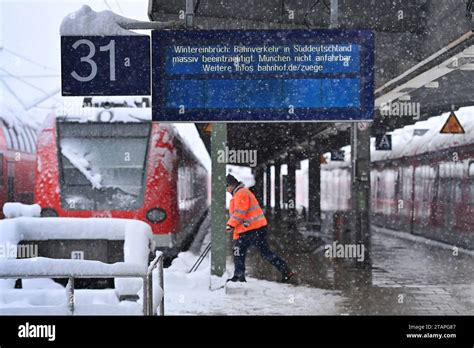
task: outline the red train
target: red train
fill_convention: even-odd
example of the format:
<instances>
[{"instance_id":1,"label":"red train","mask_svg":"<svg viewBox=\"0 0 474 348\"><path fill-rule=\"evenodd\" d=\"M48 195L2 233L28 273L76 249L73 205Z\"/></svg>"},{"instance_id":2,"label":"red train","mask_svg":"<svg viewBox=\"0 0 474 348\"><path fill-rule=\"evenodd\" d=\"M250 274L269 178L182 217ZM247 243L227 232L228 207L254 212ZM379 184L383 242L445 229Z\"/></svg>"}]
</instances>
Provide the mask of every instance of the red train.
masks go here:
<instances>
[{"instance_id":1,"label":"red train","mask_svg":"<svg viewBox=\"0 0 474 348\"><path fill-rule=\"evenodd\" d=\"M6 119L0 118L0 218L3 218L2 206L6 202L19 202L27 204L33 203L35 177L36 157L36 131L32 128L26 125L20 125L16 122L14 125Z\"/></svg>"},{"instance_id":2,"label":"red train","mask_svg":"<svg viewBox=\"0 0 474 348\"><path fill-rule=\"evenodd\" d=\"M408 232L469 249L474 249L474 145L469 145L434 153L428 153L398 161L383 161L375 162L372 171L372 201L373 223L380 226ZM453 152L457 153L457 160L453 162Z\"/></svg>"},{"instance_id":3,"label":"red train","mask_svg":"<svg viewBox=\"0 0 474 348\"><path fill-rule=\"evenodd\" d=\"M42 216L79 217L107 217L137 219L147 222L152 228L156 245L160 249L174 253L186 247L208 207L208 173L176 131L173 126L151 122L81 122L51 117L47 121L38 138L38 158L35 200L42 207Z\"/></svg>"},{"instance_id":4,"label":"red train","mask_svg":"<svg viewBox=\"0 0 474 348\"><path fill-rule=\"evenodd\" d=\"M474 249L474 121L473 117L474 107L459 109L456 113L466 131L465 135L454 135L438 134L447 118L447 114L395 131L392 135L394 150L381 152L372 148L371 197L372 223L378 226L407 232L468 249ZM322 167L321 184L321 199L323 211L350 210L350 162L334 162Z\"/></svg>"}]
</instances>

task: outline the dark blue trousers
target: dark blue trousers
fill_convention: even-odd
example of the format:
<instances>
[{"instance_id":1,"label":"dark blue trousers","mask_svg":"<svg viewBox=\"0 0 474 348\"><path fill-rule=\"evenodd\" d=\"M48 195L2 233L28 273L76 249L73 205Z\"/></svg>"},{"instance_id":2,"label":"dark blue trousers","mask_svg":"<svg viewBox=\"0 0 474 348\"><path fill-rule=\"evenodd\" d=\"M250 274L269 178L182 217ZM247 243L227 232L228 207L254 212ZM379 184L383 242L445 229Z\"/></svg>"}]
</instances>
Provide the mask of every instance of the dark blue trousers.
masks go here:
<instances>
[{"instance_id":1,"label":"dark blue trousers","mask_svg":"<svg viewBox=\"0 0 474 348\"><path fill-rule=\"evenodd\" d=\"M234 276L241 277L245 276L245 265L246 255L249 247L253 245L257 247L263 258L268 261L284 275L289 274L289 269L287 263L281 258L271 251L268 244L266 236L266 227L262 227L262 228L250 231L240 234L239 239L235 240L233 249L234 251L234 263L235 265Z\"/></svg>"}]
</instances>

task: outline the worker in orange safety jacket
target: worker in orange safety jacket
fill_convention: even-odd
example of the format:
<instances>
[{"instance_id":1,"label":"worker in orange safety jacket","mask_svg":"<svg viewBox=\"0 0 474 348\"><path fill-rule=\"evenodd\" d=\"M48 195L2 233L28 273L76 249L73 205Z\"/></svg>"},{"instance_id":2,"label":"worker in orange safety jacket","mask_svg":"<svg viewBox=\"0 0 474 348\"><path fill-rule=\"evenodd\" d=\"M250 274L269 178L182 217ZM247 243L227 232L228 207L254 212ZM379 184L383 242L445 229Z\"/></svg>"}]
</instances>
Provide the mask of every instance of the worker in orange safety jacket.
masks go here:
<instances>
[{"instance_id":1,"label":"worker in orange safety jacket","mask_svg":"<svg viewBox=\"0 0 474 348\"><path fill-rule=\"evenodd\" d=\"M227 280L234 282L245 282L245 262L247 251L251 245L255 245L263 257L279 270L282 275L282 282L286 282L296 274L289 269L286 262L280 257L270 250L266 237L266 227L268 223L262 210L254 194L233 176L229 174L226 178L226 191L232 194L229 211L230 217L227 223L227 231L233 232L234 248L233 246L235 268L233 277Z\"/></svg>"}]
</instances>

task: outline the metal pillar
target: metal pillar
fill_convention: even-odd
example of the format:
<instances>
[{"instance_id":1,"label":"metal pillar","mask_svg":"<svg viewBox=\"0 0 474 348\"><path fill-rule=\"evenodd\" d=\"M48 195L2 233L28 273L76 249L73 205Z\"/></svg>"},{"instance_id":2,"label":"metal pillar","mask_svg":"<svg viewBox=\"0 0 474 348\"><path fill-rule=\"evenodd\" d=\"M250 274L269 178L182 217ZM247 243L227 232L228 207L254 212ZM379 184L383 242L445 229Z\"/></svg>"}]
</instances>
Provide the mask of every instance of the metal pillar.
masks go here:
<instances>
[{"instance_id":1,"label":"metal pillar","mask_svg":"<svg viewBox=\"0 0 474 348\"><path fill-rule=\"evenodd\" d=\"M194 0L186 0L185 24L187 29L190 29L194 27Z\"/></svg>"},{"instance_id":2,"label":"metal pillar","mask_svg":"<svg viewBox=\"0 0 474 348\"><path fill-rule=\"evenodd\" d=\"M254 189L254 193L261 206L263 207L263 200L264 184L263 177L264 169L260 167L258 167L254 170L255 184Z\"/></svg>"},{"instance_id":3,"label":"metal pillar","mask_svg":"<svg viewBox=\"0 0 474 348\"><path fill-rule=\"evenodd\" d=\"M308 177L308 223L316 227L321 225L321 209L320 205L321 191L320 180L321 176L320 167L320 161L319 152L314 154L314 156L309 158Z\"/></svg>"},{"instance_id":4,"label":"metal pillar","mask_svg":"<svg viewBox=\"0 0 474 348\"><path fill-rule=\"evenodd\" d=\"M266 168L265 173L266 178L265 189L265 198L266 196L265 205L266 211L269 212L271 211L271 167L269 164Z\"/></svg>"},{"instance_id":5,"label":"metal pillar","mask_svg":"<svg viewBox=\"0 0 474 348\"><path fill-rule=\"evenodd\" d=\"M225 232L226 222L226 190L225 186L226 166L225 162L219 163L218 150L225 151L227 140L227 125L224 123L215 123L212 128L211 142L212 176L211 193L212 191L211 212L211 238L212 242L211 263L211 275L220 276L224 274L226 266L226 236Z\"/></svg>"},{"instance_id":6,"label":"metal pillar","mask_svg":"<svg viewBox=\"0 0 474 348\"><path fill-rule=\"evenodd\" d=\"M353 122L351 130L351 135L352 187L352 191L351 200L353 216L352 228L354 232L352 237L355 243L364 246L364 262L356 262L357 268L371 269L371 263L370 255L371 245L370 214L370 128L368 123L358 122Z\"/></svg>"},{"instance_id":7,"label":"metal pillar","mask_svg":"<svg viewBox=\"0 0 474 348\"><path fill-rule=\"evenodd\" d=\"M289 160L287 166L288 171L287 176L287 193L288 215L288 230L292 231L296 230L296 177L295 173L296 169L296 164L294 156L290 155Z\"/></svg>"},{"instance_id":8,"label":"metal pillar","mask_svg":"<svg viewBox=\"0 0 474 348\"><path fill-rule=\"evenodd\" d=\"M279 219L281 215L281 204L280 206L281 198L281 165L279 162L275 163L275 182L274 186L275 194L275 214L274 214L276 219Z\"/></svg>"},{"instance_id":9,"label":"metal pillar","mask_svg":"<svg viewBox=\"0 0 474 348\"><path fill-rule=\"evenodd\" d=\"M337 28L339 24L338 21L338 0L331 0L330 3L330 28Z\"/></svg>"}]
</instances>

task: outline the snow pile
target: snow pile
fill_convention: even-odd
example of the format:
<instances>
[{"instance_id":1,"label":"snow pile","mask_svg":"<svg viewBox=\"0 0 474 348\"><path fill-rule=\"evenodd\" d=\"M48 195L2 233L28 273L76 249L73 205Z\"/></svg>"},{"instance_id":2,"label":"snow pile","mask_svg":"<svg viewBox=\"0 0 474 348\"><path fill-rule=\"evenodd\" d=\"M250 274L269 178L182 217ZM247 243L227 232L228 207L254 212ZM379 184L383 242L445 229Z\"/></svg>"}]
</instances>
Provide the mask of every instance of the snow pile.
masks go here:
<instances>
[{"instance_id":1,"label":"snow pile","mask_svg":"<svg viewBox=\"0 0 474 348\"><path fill-rule=\"evenodd\" d=\"M41 208L38 204L28 205L20 203L5 203L3 207L3 213L6 218L29 217L40 217L41 212Z\"/></svg>"},{"instance_id":2,"label":"snow pile","mask_svg":"<svg viewBox=\"0 0 474 348\"><path fill-rule=\"evenodd\" d=\"M125 24L133 23L138 21L120 16L108 10L97 12L93 11L89 5L83 5L80 9L70 14L63 19L60 28L60 36L72 36L115 35L119 36L140 35L138 34L123 28Z\"/></svg>"}]
</instances>

